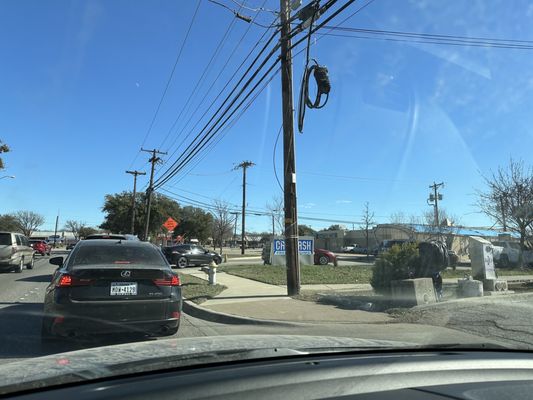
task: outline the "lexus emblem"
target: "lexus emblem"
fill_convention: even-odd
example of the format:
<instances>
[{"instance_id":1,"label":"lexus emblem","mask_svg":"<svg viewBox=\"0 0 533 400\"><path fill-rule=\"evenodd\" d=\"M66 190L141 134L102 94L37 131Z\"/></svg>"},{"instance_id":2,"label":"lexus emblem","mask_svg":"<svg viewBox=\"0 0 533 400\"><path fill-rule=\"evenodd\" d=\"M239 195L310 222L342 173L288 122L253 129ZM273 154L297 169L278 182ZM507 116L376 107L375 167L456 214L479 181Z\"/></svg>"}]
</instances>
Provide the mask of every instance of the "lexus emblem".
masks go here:
<instances>
[{"instance_id":1,"label":"lexus emblem","mask_svg":"<svg viewBox=\"0 0 533 400\"><path fill-rule=\"evenodd\" d=\"M121 276L125 278L132 276L131 275L131 271L127 270L123 270L125 271L121 271Z\"/></svg>"}]
</instances>

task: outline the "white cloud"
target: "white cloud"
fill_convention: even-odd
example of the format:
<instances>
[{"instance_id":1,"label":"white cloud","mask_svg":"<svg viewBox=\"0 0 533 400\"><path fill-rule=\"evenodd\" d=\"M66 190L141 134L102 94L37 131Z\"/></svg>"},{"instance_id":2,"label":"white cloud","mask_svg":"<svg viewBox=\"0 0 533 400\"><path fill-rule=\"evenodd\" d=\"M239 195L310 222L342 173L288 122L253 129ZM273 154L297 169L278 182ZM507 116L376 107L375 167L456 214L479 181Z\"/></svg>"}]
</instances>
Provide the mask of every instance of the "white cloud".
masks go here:
<instances>
[{"instance_id":1,"label":"white cloud","mask_svg":"<svg viewBox=\"0 0 533 400\"><path fill-rule=\"evenodd\" d=\"M307 209L308 209L312 208L317 205L316 204L311 202L307 202L309 203L305 203L299 206L302 208Z\"/></svg>"},{"instance_id":2,"label":"white cloud","mask_svg":"<svg viewBox=\"0 0 533 400\"><path fill-rule=\"evenodd\" d=\"M140 83L138 82L136 82L135 85L138 89L140 87Z\"/></svg>"}]
</instances>

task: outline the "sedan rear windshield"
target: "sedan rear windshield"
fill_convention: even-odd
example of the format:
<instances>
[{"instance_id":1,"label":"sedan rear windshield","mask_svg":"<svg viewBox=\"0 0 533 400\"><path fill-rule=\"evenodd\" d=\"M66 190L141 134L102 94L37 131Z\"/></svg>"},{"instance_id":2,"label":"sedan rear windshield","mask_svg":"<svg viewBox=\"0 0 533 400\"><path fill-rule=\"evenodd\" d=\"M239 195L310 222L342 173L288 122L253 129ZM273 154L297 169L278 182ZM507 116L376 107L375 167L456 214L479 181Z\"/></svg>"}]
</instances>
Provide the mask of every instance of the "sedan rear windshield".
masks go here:
<instances>
[{"instance_id":1,"label":"sedan rear windshield","mask_svg":"<svg viewBox=\"0 0 533 400\"><path fill-rule=\"evenodd\" d=\"M78 248L76 252L71 259L70 266L89 265L99 265L103 264L112 265L119 265L123 264L128 265L164 265L164 260L156 250L152 248L143 246L125 246L118 243L114 246L86 245Z\"/></svg>"},{"instance_id":2,"label":"sedan rear windshield","mask_svg":"<svg viewBox=\"0 0 533 400\"><path fill-rule=\"evenodd\" d=\"M0 233L0 245L11 245L11 234L7 233Z\"/></svg>"}]
</instances>

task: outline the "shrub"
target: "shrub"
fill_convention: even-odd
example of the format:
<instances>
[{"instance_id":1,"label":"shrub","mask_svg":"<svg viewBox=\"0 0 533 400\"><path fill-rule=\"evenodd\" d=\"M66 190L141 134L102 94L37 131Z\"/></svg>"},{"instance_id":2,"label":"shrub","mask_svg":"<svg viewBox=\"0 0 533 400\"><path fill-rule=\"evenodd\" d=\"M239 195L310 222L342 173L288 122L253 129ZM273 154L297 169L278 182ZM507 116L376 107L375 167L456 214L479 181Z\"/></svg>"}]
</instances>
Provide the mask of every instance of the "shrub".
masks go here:
<instances>
[{"instance_id":1,"label":"shrub","mask_svg":"<svg viewBox=\"0 0 533 400\"><path fill-rule=\"evenodd\" d=\"M395 280L399 280L411 278L416 270L418 259L418 248L416 243L406 243L402 245L395 245L386 253L381 256L375 263L371 280L371 284L377 294L389 295L391 290L391 282Z\"/></svg>"}]
</instances>

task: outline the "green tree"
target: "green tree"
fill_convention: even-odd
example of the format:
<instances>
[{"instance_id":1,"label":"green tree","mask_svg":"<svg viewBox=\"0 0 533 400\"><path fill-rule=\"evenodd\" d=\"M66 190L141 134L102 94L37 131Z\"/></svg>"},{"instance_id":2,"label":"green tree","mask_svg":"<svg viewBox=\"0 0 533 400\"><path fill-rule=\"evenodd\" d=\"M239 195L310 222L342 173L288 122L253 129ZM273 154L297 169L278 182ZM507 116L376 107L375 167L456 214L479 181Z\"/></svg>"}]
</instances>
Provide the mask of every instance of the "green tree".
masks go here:
<instances>
[{"instance_id":1,"label":"green tree","mask_svg":"<svg viewBox=\"0 0 533 400\"><path fill-rule=\"evenodd\" d=\"M411 275L417 271L419 262L418 253L418 248L416 243L407 243L400 246L398 245L392 246L392 248L377 260L372 271L371 285L378 294L389 295L391 291L391 281L398 280L408 279Z\"/></svg>"},{"instance_id":2,"label":"green tree","mask_svg":"<svg viewBox=\"0 0 533 400\"><path fill-rule=\"evenodd\" d=\"M129 233L131 226L131 214L132 192L126 191L119 193L106 195L102 209L106 214L104 222L100 226L100 228L113 233ZM162 231L161 226L169 216L178 221L181 214L181 208L177 202L167 197L157 193L153 193L152 200L150 218L149 235L153 236ZM134 228L134 234L141 236L144 232L145 220L146 214L145 203L146 197L145 193L137 193L136 198L136 218Z\"/></svg>"},{"instance_id":3,"label":"green tree","mask_svg":"<svg viewBox=\"0 0 533 400\"><path fill-rule=\"evenodd\" d=\"M212 215L202 210L202 209L190 206L186 206L181 209L181 217L178 221L179 223L178 227L174 230L174 235L175 237L179 235L187 239L197 239L201 242L205 242L209 237L212 232L213 219Z\"/></svg>"},{"instance_id":4,"label":"green tree","mask_svg":"<svg viewBox=\"0 0 533 400\"><path fill-rule=\"evenodd\" d=\"M0 140L0 154L9 152L10 150L9 146ZM0 157L0 170L4 169L4 163L2 157Z\"/></svg>"},{"instance_id":5,"label":"green tree","mask_svg":"<svg viewBox=\"0 0 533 400\"><path fill-rule=\"evenodd\" d=\"M7 214L3 214L5 215L0 215L0 231L7 231L11 232L15 231L18 232L20 231L18 227L17 222L14 216Z\"/></svg>"},{"instance_id":6,"label":"green tree","mask_svg":"<svg viewBox=\"0 0 533 400\"><path fill-rule=\"evenodd\" d=\"M343 226L338 224L334 224L330 226L324 231L331 231L343 230L347 229Z\"/></svg>"},{"instance_id":7,"label":"green tree","mask_svg":"<svg viewBox=\"0 0 533 400\"><path fill-rule=\"evenodd\" d=\"M301 236L314 236L316 233L316 231L307 225L298 225L298 235Z\"/></svg>"}]
</instances>

